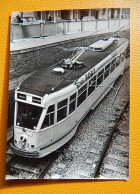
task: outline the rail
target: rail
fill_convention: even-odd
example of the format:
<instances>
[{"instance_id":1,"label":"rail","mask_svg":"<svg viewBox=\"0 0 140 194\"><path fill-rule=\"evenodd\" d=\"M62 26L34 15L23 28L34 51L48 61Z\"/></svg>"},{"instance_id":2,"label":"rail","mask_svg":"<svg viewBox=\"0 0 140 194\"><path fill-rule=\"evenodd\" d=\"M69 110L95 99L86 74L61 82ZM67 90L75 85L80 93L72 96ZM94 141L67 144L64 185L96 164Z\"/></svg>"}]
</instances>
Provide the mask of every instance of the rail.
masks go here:
<instances>
[{"instance_id":1,"label":"rail","mask_svg":"<svg viewBox=\"0 0 140 194\"><path fill-rule=\"evenodd\" d=\"M59 154L55 152L53 153L46 157L39 159L24 158L24 160L23 161L23 157L18 156L11 153L12 154L8 153L7 152L6 169L6 174L10 177L14 177L14 179L43 179L44 177L51 167L56 159L58 158Z\"/></svg>"},{"instance_id":2,"label":"rail","mask_svg":"<svg viewBox=\"0 0 140 194\"><path fill-rule=\"evenodd\" d=\"M108 149L110 145L111 140L117 128L119 122L121 118L129 104L129 99L125 104L119 116L118 117L116 122L113 128L112 129L110 134L106 142L105 143L104 147L101 154L100 158L95 168L94 177L95 178L97 178L99 174L100 169L102 165L105 155L106 154ZM118 94L118 91L117 92Z\"/></svg>"},{"instance_id":3,"label":"rail","mask_svg":"<svg viewBox=\"0 0 140 194\"><path fill-rule=\"evenodd\" d=\"M50 22L37 22L15 23L11 23L10 38L11 41L16 40L30 38L39 38L43 37L56 35L60 34L64 34L78 32L95 31L95 32L99 30L105 30L116 27L120 27L124 26L126 29L129 28L129 19L122 19L117 18L117 19L98 20L88 21L73 21L75 22L65 21L56 23Z\"/></svg>"}]
</instances>

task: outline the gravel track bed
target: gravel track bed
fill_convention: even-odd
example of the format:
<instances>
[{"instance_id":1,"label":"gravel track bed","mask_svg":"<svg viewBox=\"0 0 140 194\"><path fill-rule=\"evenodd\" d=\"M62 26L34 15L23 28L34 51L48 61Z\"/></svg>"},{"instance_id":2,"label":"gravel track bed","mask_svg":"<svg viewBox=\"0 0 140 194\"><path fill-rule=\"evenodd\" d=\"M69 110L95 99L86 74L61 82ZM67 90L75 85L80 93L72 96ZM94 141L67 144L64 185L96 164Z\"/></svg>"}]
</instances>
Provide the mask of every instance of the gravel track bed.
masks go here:
<instances>
[{"instance_id":1,"label":"gravel track bed","mask_svg":"<svg viewBox=\"0 0 140 194\"><path fill-rule=\"evenodd\" d=\"M100 175L105 177L108 178L111 176L112 177L117 178L119 173L119 179L128 179L129 167L129 138L128 134L129 124L129 108L127 108L120 121L116 132L114 135L112 142L109 148L105 158L104 157L103 165L100 171ZM108 164L112 166L112 168L114 167L114 171L105 167L110 167L105 164ZM115 167L119 167L118 171L122 171L123 172L122 174L116 171L118 170ZM113 153L115 155L114 159L110 158L110 155L111 157ZM121 130L121 136L120 133L120 128ZM116 145L116 150L115 148ZM123 128L123 132L122 130ZM122 147L122 151L121 149Z\"/></svg>"}]
</instances>

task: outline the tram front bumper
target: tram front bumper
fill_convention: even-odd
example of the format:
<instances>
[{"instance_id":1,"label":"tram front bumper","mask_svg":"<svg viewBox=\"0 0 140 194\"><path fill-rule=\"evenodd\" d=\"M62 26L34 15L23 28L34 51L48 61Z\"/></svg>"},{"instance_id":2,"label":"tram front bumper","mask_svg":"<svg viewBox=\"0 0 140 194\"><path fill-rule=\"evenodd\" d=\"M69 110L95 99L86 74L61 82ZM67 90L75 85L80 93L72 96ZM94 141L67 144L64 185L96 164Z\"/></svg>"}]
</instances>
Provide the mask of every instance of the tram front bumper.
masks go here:
<instances>
[{"instance_id":1,"label":"tram front bumper","mask_svg":"<svg viewBox=\"0 0 140 194\"><path fill-rule=\"evenodd\" d=\"M18 155L26 157L31 157L35 158L39 156L39 152L36 151L32 152L28 152L24 150L17 148L11 143L10 146L13 152Z\"/></svg>"}]
</instances>

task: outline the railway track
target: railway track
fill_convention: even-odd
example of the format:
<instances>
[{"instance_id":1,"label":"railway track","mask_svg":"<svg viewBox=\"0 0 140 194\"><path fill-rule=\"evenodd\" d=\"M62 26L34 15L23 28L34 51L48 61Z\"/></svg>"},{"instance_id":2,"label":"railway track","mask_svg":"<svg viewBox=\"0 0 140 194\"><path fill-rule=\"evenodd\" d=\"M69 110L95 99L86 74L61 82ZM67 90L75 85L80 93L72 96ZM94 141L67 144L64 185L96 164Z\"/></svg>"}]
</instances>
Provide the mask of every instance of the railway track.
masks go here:
<instances>
[{"instance_id":1,"label":"railway track","mask_svg":"<svg viewBox=\"0 0 140 194\"><path fill-rule=\"evenodd\" d=\"M129 96L128 94L126 100L120 100L120 102L115 104L115 101L118 96L120 91L124 84L125 80L123 80L116 91L116 93L112 101L112 106L109 110L108 115L112 115L109 119L109 121L114 124L112 124L110 133L105 143L104 144L102 151L100 151L100 156L98 161L96 164L95 169L93 175L94 178L110 178L110 174L114 175L113 176L112 178L127 178L128 176L128 170L127 172L128 166L128 146L124 146L124 142L120 140L126 138L126 133L123 131L121 131L121 136L117 135L120 133L119 130L119 126L121 121L128 112L129 101L128 96ZM125 68L124 75L128 74L129 67L127 65ZM119 140L115 140L115 136L117 136ZM105 173L109 171L109 176ZM122 167L121 169L119 166L120 164ZM129 141L127 138L127 144ZM127 130L127 135L129 135ZM129 128L128 124L127 129ZM124 119L127 120L127 118ZM123 127L126 128L126 126ZM113 150L114 152L111 151Z\"/></svg>"},{"instance_id":2,"label":"railway track","mask_svg":"<svg viewBox=\"0 0 140 194\"><path fill-rule=\"evenodd\" d=\"M99 172L100 177L103 178L110 178L110 173L111 175L111 177L115 179L128 179L128 175L129 171L128 170L129 162L128 158L129 144L128 146L129 138L129 133L127 129L126 131L126 127L128 127L129 123L126 123L126 120L129 115L129 108L127 107L124 112L121 119L118 124L117 129L115 132L109 147L106 153L100 169Z\"/></svg>"},{"instance_id":3,"label":"railway track","mask_svg":"<svg viewBox=\"0 0 140 194\"><path fill-rule=\"evenodd\" d=\"M117 118L114 127L113 126L110 134L106 141L103 149L101 153L100 158L95 168L94 177L95 178L100 177L100 170L102 166L103 165L104 165L104 168L108 168L108 169L112 170L114 169L115 171L120 170L116 167L117 168L113 167L112 169L112 163L111 165L109 164L103 164L103 160L104 160L106 154L109 148L111 143L112 143L112 139L114 135L117 130L117 128L119 124L120 120L125 112L127 107L128 107L129 103L129 101L127 101L124 106L120 112L120 110L119 108L120 113L121 114L117 115ZM118 156L118 157L112 154L107 153L109 154L107 155L110 159L121 160L121 157ZM114 149L115 148L119 148L120 151L124 151L126 149L122 146L118 145L116 143L112 145ZM103 170L102 168L102 171L105 171L105 169Z\"/></svg>"},{"instance_id":4,"label":"railway track","mask_svg":"<svg viewBox=\"0 0 140 194\"><path fill-rule=\"evenodd\" d=\"M24 158L19 156L13 155L11 153L11 156L8 161L7 159L6 168L6 175L8 175L8 177L15 177L15 179L43 179L47 171L48 171L52 164L58 156L58 153L54 153L52 154L51 154L46 157L39 159L34 159ZM9 155L8 153L7 155Z\"/></svg>"}]
</instances>

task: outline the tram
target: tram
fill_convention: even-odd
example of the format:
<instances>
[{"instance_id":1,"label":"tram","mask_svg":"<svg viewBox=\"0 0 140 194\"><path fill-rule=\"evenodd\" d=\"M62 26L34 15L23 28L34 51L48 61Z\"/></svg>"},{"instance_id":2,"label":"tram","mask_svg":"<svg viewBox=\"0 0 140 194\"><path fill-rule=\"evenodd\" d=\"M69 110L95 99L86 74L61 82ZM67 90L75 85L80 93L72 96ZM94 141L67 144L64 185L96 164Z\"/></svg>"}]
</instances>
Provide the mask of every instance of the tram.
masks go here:
<instances>
[{"instance_id":1,"label":"tram","mask_svg":"<svg viewBox=\"0 0 140 194\"><path fill-rule=\"evenodd\" d=\"M18 86L15 92L15 102L14 125L14 139L12 144L11 142L11 148L15 154L26 157L33 158L40 158L45 156L58 149L73 137L79 124L89 111L95 108L99 103L111 89L116 79L123 73L126 54L128 43L127 39L119 37L111 37L107 39L100 40L86 47L82 47L71 57L63 60L58 63L48 67L46 70L40 71L29 77Z\"/></svg>"}]
</instances>

